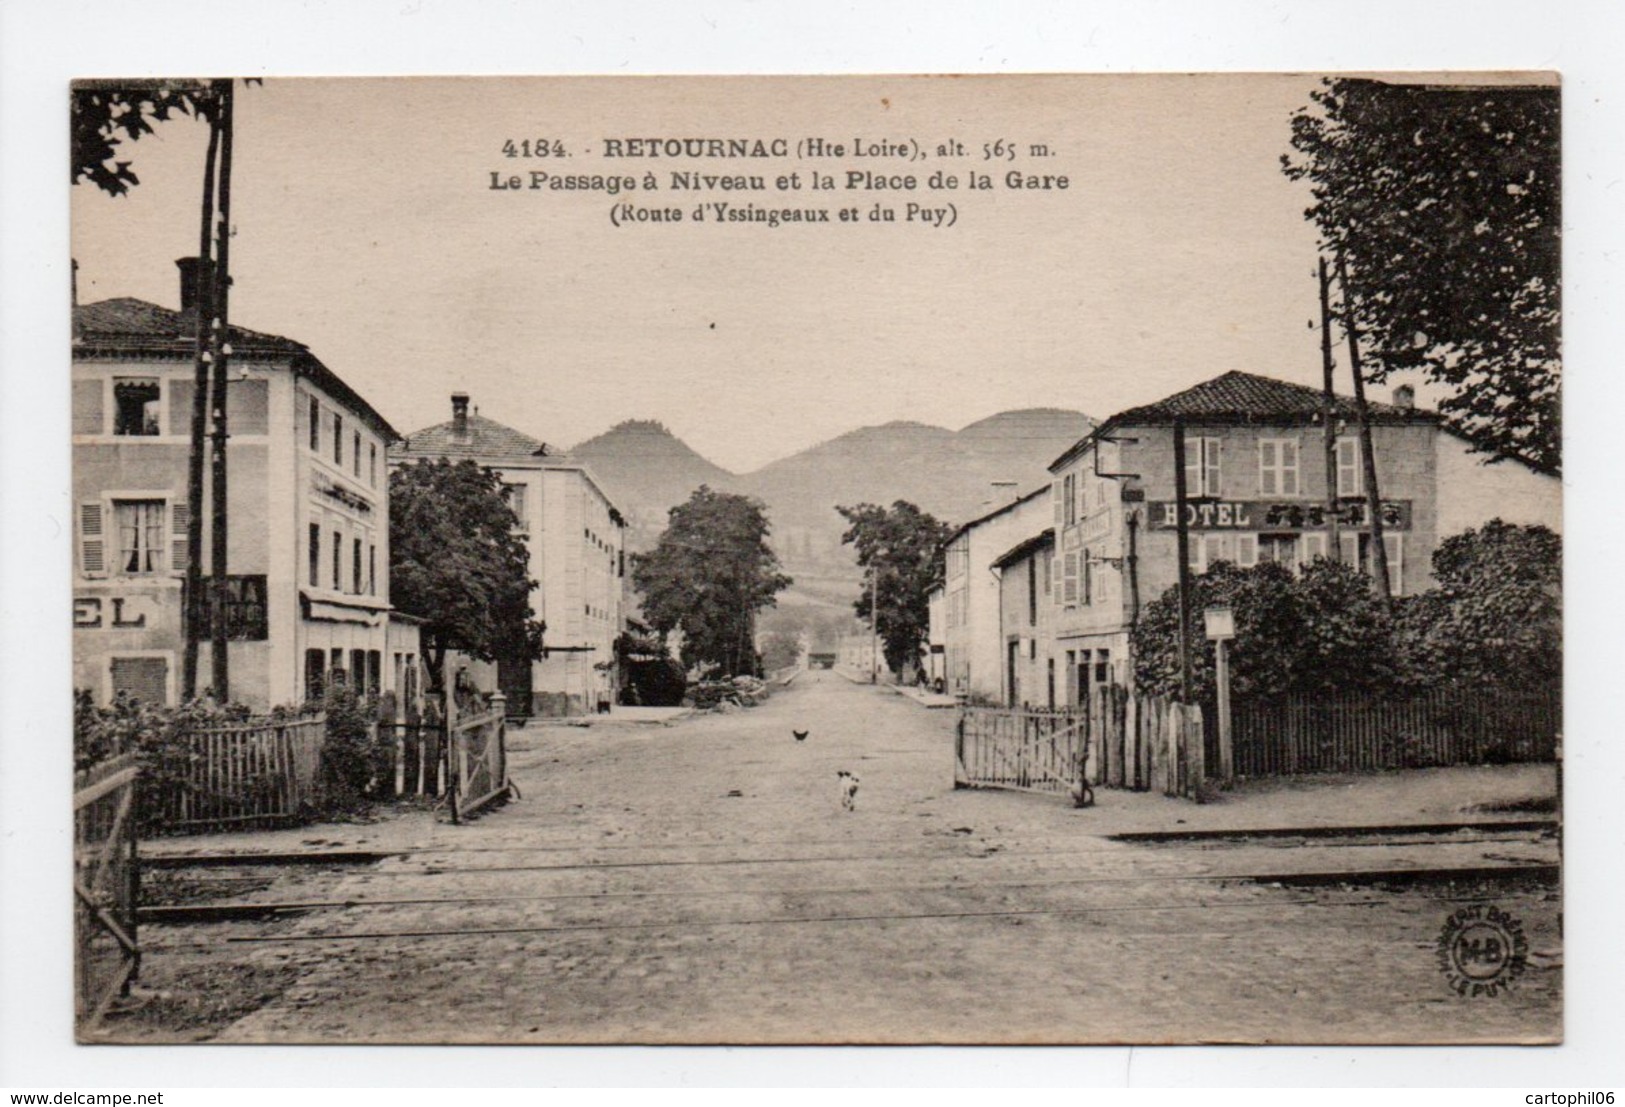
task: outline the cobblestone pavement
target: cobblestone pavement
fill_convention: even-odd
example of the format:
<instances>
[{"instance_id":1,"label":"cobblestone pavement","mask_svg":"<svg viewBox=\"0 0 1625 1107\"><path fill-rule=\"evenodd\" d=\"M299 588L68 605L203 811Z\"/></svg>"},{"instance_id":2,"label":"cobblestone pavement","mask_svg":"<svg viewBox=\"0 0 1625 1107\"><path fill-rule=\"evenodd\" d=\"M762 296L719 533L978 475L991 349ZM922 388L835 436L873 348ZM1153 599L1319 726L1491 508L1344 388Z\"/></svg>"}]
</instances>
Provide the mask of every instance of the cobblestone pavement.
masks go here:
<instances>
[{"instance_id":1,"label":"cobblestone pavement","mask_svg":"<svg viewBox=\"0 0 1625 1107\"><path fill-rule=\"evenodd\" d=\"M903 697L815 672L758 708L655 725L535 726L514 732L512 767L524 798L469 825L454 828L423 812L344 839L400 852L373 866L286 873L255 897L350 902L278 921L147 927L148 963L158 973L205 960L286 984L215 1039L239 1042L895 1042L1426 1041L1553 1040L1561 1035L1561 968L1533 968L1500 996L1455 995L1437 964L1436 942L1450 912L1468 901L1493 903L1516 915L1533 949L1559 947L1556 890L1529 883L1390 891L1356 885L1307 888L1256 882L1246 875L1556 859L1555 842L1535 833L1403 839L1391 846L1350 839L1140 845L1109 840L1103 832L1250 818L1164 798L1103 791L1097 809L1077 811L1058 798L952 789L952 712L929 711ZM841 809L836 772L845 769L862 778L854 812ZM1333 785L1321 797L1283 801L1324 811L1339 793ZM1257 824L1270 797L1247 800Z\"/></svg>"}]
</instances>

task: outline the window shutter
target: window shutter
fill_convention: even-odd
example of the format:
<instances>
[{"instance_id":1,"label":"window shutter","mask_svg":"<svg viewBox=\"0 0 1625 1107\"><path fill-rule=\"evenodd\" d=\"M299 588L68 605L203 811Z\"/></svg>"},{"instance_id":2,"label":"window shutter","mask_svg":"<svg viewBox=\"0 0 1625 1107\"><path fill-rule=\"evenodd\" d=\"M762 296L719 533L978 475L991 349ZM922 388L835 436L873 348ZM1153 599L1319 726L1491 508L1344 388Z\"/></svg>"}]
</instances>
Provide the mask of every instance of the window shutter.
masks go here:
<instances>
[{"instance_id":1,"label":"window shutter","mask_svg":"<svg viewBox=\"0 0 1625 1107\"><path fill-rule=\"evenodd\" d=\"M1054 505L1054 524L1058 533L1064 525L1064 482L1052 485Z\"/></svg>"},{"instance_id":2,"label":"window shutter","mask_svg":"<svg viewBox=\"0 0 1625 1107\"><path fill-rule=\"evenodd\" d=\"M1260 440L1259 445L1260 493L1267 496L1277 494L1277 444L1271 440Z\"/></svg>"},{"instance_id":3,"label":"window shutter","mask_svg":"<svg viewBox=\"0 0 1625 1107\"><path fill-rule=\"evenodd\" d=\"M1299 494L1299 445L1297 441L1288 440L1279 443L1281 471L1281 494L1294 496Z\"/></svg>"},{"instance_id":4,"label":"window shutter","mask_svg":"<svg viewBox=\"0 0 1625 1107\"><path fill-rule=\"evenodd\" d=\"M1185 470L1186 492L1188 497L1199 497L1203 495L1202 473L1203 439L1187 440L1185 455Z\"/></svg>"},{"instance_id":5,"label":"window shutter","mask_svg":"<svg viewBox=\"0 0 1625 1107\"><path fill-rule=\"evenodd\" d=\"M1209 496L1220 496L1222 484L1221 479L1221 440L1217 438L1202 439L1204 454L1206 486L1203 494Z\"/></svg>"},{"instance_id":6,"label":"window shutter","mask_svg":"<svg viewBox=\"0 0 1625 1107\"><path fill-rule=\"evenodd\" d=\"M1353 496L1361 494L1362 488L1358 442L1352 438L1342 438L1337 441L1338 496Z\"/></svg>"},{"instance_id":7,"label":"window shutter","mask_svg":"<svg viewBox=\"0 0 1625 1107\"><path fill-rule=\"evenodd\" d=\"M185 501L173 501L170 506L171 518L171 548L170 571L176 574L184 574L188 566L188 540L189 506Z\"/></svg>"},{"instance_id":8,"label":"window shutter","mask_svg":"<svg viewBox=\"0 0 1625 1107\"><path fill-rule=\"evenodd\" d=\"M1307 565L1317 558L1326 558L1327 536L1323 533L1304 533L1301 538L1300 555L1302 564Z\"/></svg>"},{"instance_id":9,"label":"window shutter","mask_svg":"<svg viewBox=\"0 0 1625 1107\"><path fill-rule=\"evenodd\" d=\"M1078 554L1074 552L1064 554L1063 571L1063 601L1065 605L1072 606L1076 605L1078 596Z\"/></svg>"},{"instance_id":10,"label":"window shutter","mask_svg":"<svg viewBox=\"0 0 1625 1107\"><path fill-rule=\"evenodd\" d=\"M80 505L80 550L82 574L86 577L103 577L107 575L104 526L104 508L100 501L88 501Z\"/></svg>"},{"instance_id":11,"label":"window shutter","mask_svg":"<svg viewBox=\"0 0 1625 1107\"><path fill-rule=\"evenodd\" d=\"M1258 535L1250 533L1242 533L1235 536L1237 564L1243 567L1255 566L1258 562Z\"/></svg>"},{"instance_id":12,"label":"window shutter","mask_svg":"<svg viewBox=\"0 0 1625 1107\"><path fill-rule=\"evenodd\" d=\"M1402 534L1384 534L1384 543L1388 564L1390 587L1390 593L1395 596L1403 594L1403 581Z\"/></svg>"},{"instance_id":13,"label":"window shutter","mask_svg":"<svg viewBox=\"0 0 1625 1107\"><path fill-rule=\"evenodd\" d=\"M1346 531L1339 534L1340 544L1340 559L1343 564L1356 568L1362 568L1359 557L1359 533Z\"/></svg>"}]
</instances>

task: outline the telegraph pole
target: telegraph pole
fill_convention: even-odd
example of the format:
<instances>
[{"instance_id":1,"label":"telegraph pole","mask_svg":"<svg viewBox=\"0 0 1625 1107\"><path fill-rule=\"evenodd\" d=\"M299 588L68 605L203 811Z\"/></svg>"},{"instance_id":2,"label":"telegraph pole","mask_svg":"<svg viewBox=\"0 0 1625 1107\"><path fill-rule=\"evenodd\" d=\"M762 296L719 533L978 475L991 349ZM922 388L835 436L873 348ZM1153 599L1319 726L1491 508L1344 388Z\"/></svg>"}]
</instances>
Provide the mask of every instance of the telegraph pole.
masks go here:
<instances>
[{"instance_id":1,"label":"telegraph pole","mask_svg":"<svg viewBox=\"0 0 1625 1107\"><path fill-rule=\"evenodd\" d=\"M220 136L218 113L210 121L202 195L199 249L190 280L196 324L190 449L188 471L187 563L185 569L183 624L185 639L183 659L182 700L196 697L200 641L203 630L205 605L203 591L204 454L209 410L209 369L212 358L212 334L209 327L214 302L212 252L217 156Z\"/></svg>"},{"instance_id":2,"label":"telegraph pole","mask_svg":"<svg viewBox=\"0 0 1625 1107\"><path fill-rule=\"evenodd\" d=\"M230 207L233 134L233 90L230 78L218 82L220 121L219 199L218 203L212 326L214 359L211 403L214 417L212 483L212 670L214 699L221 705L229 701L227 616L230 594L228 573L227 392L229 358L232 351L229 341L229 246L231 234Z\"/></svg>"},{"instance_id":3,"label":"telegraph pole","mask_svg":"<svg viewBox=\"0 0 1625 1107\"><path fill-rule=\"evenodd\" d=\"M1323 254L1319 259L1319 293L1321 317L1321 340L1323 367L1323 391L1322 418L1324 426L1324 447L1326 482L1327 556L1334 562L1341 562L1339 506L1337 480L1337 435L1335 414L1334 373L1335 365L1332 344L1329 298L1330 276L1326 260Z\"/></svg>"},{"instance_id":4,"label":"telegraph pole","mask_svg":"<svg viewBox=\"0 0 1625 1107\"><path fill-rule=\"evenodd\" d=\"M1174 444L1175 492L1176 497L1179 618L1179 657L1181 680L1181 702L1188 704L1192 702L1192 666L1189 641L1191 616L1189 558L1189 535L1186 511L1187 503L1186 451L1183 419L1176 416L1173 430Z\"/></svg>"},{"instance_id":5,"label":"telegraph pole","mask_svg":"<svg viewBox=\"0 0 1625 1107\"><path fill-rule=\"evenodd\" d=\"M870 683L878 684L879 650L878 619L877 612L877 587L878 563L872 563L870 567L870 597L871 635L871 662Z\"/></svg>"},{"instance_id":6,"label":"telegraph pole","mask_svg":"<svg viewBox=\"0 0 1625 1107\"><path fill-rule=\"evenodd\" d=\"M1391 592L1381 512L1381 501L1375 464L1369 416L1364 391L1363 372L1360 357L1357 325L1353 313L1353 296L1348 282L1345 258L1340 253L1337 260L1339 281L1343 294L1343 320L1349 346L1367 500L1373 573L1378 595L1385 601L1391 599Z\"/></svg>"}]
</instances>

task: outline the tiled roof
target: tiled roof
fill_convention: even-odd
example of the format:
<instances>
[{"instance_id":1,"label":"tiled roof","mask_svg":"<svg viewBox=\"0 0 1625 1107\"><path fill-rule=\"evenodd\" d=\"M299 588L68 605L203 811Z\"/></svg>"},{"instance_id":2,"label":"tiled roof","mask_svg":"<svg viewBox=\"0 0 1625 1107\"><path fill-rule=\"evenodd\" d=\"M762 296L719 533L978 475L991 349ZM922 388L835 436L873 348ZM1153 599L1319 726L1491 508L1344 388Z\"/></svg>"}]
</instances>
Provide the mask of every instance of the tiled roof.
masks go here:
<instances>
[{"instance_id":1,"label":"tiled roof","mask_svg":"<svg viewBox=\"0 0 1625 1107\"><path fill-rule=\"evenodd\" d=\"M170 309L134 298L116 298L74 307L73 320L76 339L87 345L114 344L181 346L191 350L195 342L196 312ZM233 325L229 329L232 348L294 353L307 351L303 344L283 337L252 331Z\"/></svg>"},{"instance_id":2,"label":"tiled roof","mask_svg":"<svg viewBox=\"0 0 1625 1107\"><path fill-rule=\"evenodd\" d=\"M133 298L116 298L73 307L74 344L76 351L114 357L145 354L191 356L196 342L196 311L171 309ZM228 328L233 355L285 356L293 372L311 378L324 391L367 420L388 443L400 436L375 408L298 341L233 325Z\"/></svg>"},{"instance_id":3,"label":"tiled roof","mask_svg":"<svg viewBox=\"0 0 1625 1107\"><path fill-rule=\"evenodd\" d=\"M1231 371L1155 402L1116 413L1049 465L1052 473L1077 457L1093 442L1128 426L1171 425L1177 417L1197 426L1219 426L1232 424L1293 425L1316 422L1322 413L1323 395L1322 390L1241 371ZM1379 424L1412 423L1438 423L1438 413L1425 409L1403 407L1367 399L1369 421ZM1333 402L1335 418L1352 422L1358 416L1354 398L1334 393Z\"/></svg>"},{"instance_id":4,"label":"tiled roof","mask_svg":"<svg viewBox=\"0 0 1625 1107\"><path fill-rule=\"evenodd\" d=\"M1239 371L1232 371L1155 402L1112 415L1111 421L1121 426L1170 423L1177 417L1210 421L1233 418L1241 422L1316 416L1322 411L1323 393L1318 389ZM1437 417L1429 411L1399 407L1368 400L1367 409L1374 420L1388 422L1429 422ZM1351 419L1356 416L1355 401L1349 396L1335 395L1334 406L1337 417Z\"/></svg>"},{"instance_id":5,"label":"tiled roof","mask_svg":"<svg viewBox=\"0 0 1625 1107\"><path fill-rule=\"evenodd\" d=\"M399 457L462 458L489 461L505 458L530 460L544 456L554 461L564 460L542 442L512 428L471 412L467 417L468 434L460 440L454 435L454 423L449 421L413 432L390 450L391 454Z\"/></svg>"}]
</instances>

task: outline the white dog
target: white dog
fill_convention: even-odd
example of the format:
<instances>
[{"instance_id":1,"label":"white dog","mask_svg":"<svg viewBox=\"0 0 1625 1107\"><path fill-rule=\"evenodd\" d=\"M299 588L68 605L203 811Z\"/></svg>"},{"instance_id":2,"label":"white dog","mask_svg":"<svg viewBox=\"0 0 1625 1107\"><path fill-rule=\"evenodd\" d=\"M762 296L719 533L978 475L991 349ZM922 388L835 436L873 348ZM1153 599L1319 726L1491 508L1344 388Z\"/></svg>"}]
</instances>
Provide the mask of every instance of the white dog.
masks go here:
<instances>
[{"instance_id":1,"label":"white dog","mask_svg":"<svg viewBox=\"0 0 1625 1107\"><path fill-rule=\"evenodd\" d=\"M842 769L837 774L840 783L842 807L848 811L855 811L855 799L859 786L859 778L855 775Z\"/></svg>"}]
</instances>

